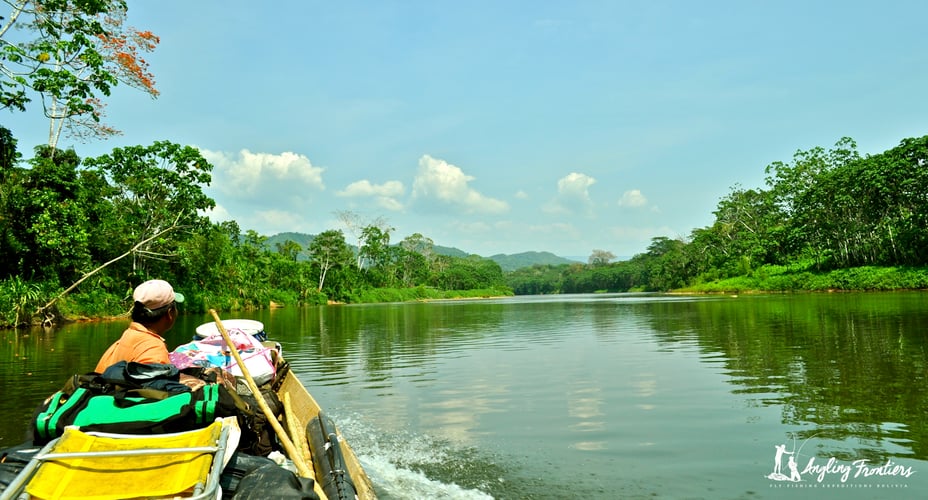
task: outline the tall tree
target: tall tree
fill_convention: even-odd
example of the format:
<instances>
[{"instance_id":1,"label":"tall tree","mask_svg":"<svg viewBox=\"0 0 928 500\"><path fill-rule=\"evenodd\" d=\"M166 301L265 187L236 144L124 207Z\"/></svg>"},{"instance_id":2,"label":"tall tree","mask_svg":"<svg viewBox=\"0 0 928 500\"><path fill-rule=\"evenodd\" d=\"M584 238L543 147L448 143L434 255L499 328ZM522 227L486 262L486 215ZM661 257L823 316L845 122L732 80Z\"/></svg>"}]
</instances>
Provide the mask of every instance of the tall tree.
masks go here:
<instances>
[{"instance_id":1,"label":"tall tree","mask_svg":"<svg viewBox=\"0 0 928 500\"><path fill-rule=\"evenodd\" d=\"M288 240L276 243L275 246L278 253L288 260L296 262L298 256L303 250L299 244L292 240Z\"/></svg>"},{"instance_id":2,"label":"tall tree","mask_svg":"<svg viewBox=\"0 0 928 500\"><path fill-rule=\"evenodd\" d=\"M380 216L366 222L360 214L347 210L335 211L336 216L349 233L355 238L356 242L357 258L356 265L359 270L364 266L362 250L368 243L366 237L371 234L367 229L372 227L379 229L381 233L392 231L384 217Z\"/></svg>"},{"instance_id":3,"label":"tall tree","mask_svg":"<svg viewBox=\"0 0 928 500\"><path fill-rule=\"evenodd\" d=\"M84 160L85 165L103 175L117 189L109 199L121 217L110 221L112 226L100 229L112 237L120 239L123 248L129 248L142 242L148 241L133 253L133 270L140 271L145 260L165 260L173 258L178 237L149 239L155 235L163 235L176 230L196 226L205 227L209 223L200 213L215 206L215 202L202 192L211 181L212 165L207 162L196 148L159 140L150 146L134 146L114 149L110 154Z\"/></svg>"},{"instance_id":4,"label":"tall tree","mask_svg":"<svg viewBox=\"0 0 928 500\"><path fill-rule=\"evenodd\" d=\"M127 3L123 0L15 0L6 2L11 9L0 27L0 107L25 111L27 104L37 95L50 122L48 144L54 152L63 129L79 138L108 136L119 132L101 123L104 105L101 96L109 96L112 88L121 83L140 89L153 97L157 96L153 77L141 53L153 51L160 39L149 31L140 31L126 24Z\"/></svg>"},{"instance_id":5,"label":"tall tree","mask_svg":"<svg viewBox=\"0 0 928 500\"><path fill-rule=\"evenodd\" d=\"M383 229L376 225L368 225L362 231L362 239L364 244L359 250L359 256L363 267L371 278L371 283L375 286L389 286L389 277L394 276L391 268L392 262L390 248L390 234L392 228Z\"/></svg>"},{"instance_id":6,"label":"tall tree","mask_svg":"<svg viewBox=\"0 0 928 500\"><path fill-rule=\"evenodd\" d=\"M598 249L594 249L591 254L588 260L588 264L595 266L601 266L607 264L617 257L611 252L604 250Z\"/></svg>"},{"instance_id":7,"label":"tall tree","mask_svg":"<svg viewBox=\"0 0 928 500\"><path fill-rule=\"evenodd\" d=\"M421 258L417 258L411 256L403 259L403 275L407 277L421 273L424 278L431 274L436 255L434 249L434 243L432 239L424 236L420 233L415 233L408 236L401 241L400 247L408 253L415 254ZM402 279L402 281L408 281L408 279ZM418 267L423 267L423 269L418 269Z\"/></svg>"},{"instance_id":8,"label":"tall tree","mask_svg":"<svg viewBox=\"0 0 928 500\"><path fill-rule=\"evenodd\" d=\"M6 172L14 167L18 161L20 157L17 147L17 141L10 130L0 125L0 184L5 178Z\"/></svg>"},{"instance_id":9,"label":"tall tree","mask_svg":"<svg viewBox=\"0 0 928 500\"><path fill-rule=\"evenodd\" d=\"M78 173L79 158L73 150L64 151L53 157L50 147L37 147L35 158L30 161L31 168L23 170L11 185L5 214L9 219L10 236L19 244L19 251L4 257L9 263L14 264L16 273L34 279L44 279L55 282L68 282L76 278L75 273L87 271L90 264L88 245L89 225L81 199L82 187Z\"/></svg>"},{"instance_id":10,"label":"tall tree","mask_svg":"<svg viewBox=\"0 0 928 500\"><path fill-rule=\"evenodd\" d=\"M308 249L308 253L312 261L319 266L319 271L317 291L322 292L328 272L332 269L339 266L349 266L353 256L351 250L345 241L344 236L341 230L327 230L315 236Z\"/></svg>"}]
</instances>

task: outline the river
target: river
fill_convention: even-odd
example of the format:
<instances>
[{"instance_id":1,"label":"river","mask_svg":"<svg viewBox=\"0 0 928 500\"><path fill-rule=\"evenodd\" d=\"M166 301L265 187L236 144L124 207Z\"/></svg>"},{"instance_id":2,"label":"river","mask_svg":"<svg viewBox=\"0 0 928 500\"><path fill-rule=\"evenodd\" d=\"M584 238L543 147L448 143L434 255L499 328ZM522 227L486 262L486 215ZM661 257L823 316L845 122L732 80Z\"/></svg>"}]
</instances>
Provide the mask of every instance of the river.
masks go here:
<instances>
[{"instance_id":1,"label":"river","mask_svg":"<svg viewBox=\"0 0 928 500\"><path fill-rule=\"evenodd\" d=\"M499 299L279 309L221 316L261 320L312 394L335 420L368 471L381 498L518 499L573 498L928 498L928 292L685 296L649 294L607 294L515 297ZM70 375L91 370L105 347L123 331L125 321L69 324L57 330L0 331L0 448L21 442L34 405L58 388ZM208 315L183 315L167 338L171 347L190 340L195 327L210 320ZM778 445L781 449L779 475L775 473Z\"/></svg>"}]
</instances>

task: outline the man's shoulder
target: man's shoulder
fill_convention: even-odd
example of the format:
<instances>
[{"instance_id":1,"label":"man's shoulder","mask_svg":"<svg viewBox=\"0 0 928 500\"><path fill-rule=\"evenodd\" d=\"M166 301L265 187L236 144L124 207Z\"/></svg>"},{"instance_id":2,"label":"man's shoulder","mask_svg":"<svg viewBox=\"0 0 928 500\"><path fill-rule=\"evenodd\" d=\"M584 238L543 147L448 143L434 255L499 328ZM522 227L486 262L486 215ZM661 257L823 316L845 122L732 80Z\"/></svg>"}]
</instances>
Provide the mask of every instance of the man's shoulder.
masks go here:
<instances>
[{"instance_id":1,"label":"man's shoulder","mask_svg":"<svg viewBox=\"0 0 928 500\"><path fill-rule=\"evenodd\" d=\"M160 335L146 327L146 326L136 322L132 322L124 332L123 336L137 336L140 338L154 338L163 342L165 340Z\"/></svg>"}]
</instances>

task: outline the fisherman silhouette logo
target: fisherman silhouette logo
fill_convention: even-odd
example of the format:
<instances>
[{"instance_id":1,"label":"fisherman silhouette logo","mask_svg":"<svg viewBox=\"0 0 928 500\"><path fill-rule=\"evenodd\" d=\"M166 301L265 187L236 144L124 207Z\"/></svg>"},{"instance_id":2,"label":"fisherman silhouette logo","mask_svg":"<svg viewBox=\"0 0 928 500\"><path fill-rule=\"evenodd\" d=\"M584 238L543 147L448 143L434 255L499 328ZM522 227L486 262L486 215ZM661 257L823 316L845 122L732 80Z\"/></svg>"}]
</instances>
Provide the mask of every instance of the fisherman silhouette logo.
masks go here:
<instances>
[{"instance_id":1,"label":"fisherman silhouette logo","mask_svg":"<svg viewBox=\"0 0 928 500\"><path fill-rule=\"evenodd\" d=\"M775 446L774 468L772 473L766 476L769 479L777 481L787 481L798 482L802 480L799 472L797 463L795 459L795 451L786 451L786 444L780 444ZM782 469L783 455L789 455L787 463L787 467L790 473L790 476L783 474Z\"/></svg>"}]
</instances>

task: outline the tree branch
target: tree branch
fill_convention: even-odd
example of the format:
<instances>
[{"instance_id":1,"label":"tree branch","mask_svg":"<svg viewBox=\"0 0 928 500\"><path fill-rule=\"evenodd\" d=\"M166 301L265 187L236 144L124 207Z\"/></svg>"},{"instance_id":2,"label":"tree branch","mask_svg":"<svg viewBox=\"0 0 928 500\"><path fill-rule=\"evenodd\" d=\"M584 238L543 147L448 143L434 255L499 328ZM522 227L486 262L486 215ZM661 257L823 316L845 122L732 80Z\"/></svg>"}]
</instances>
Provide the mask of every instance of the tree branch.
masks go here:
<instances>
[{"instance_id":1,"label":"tree branch","mask_svg":"<svg viewBox=\"0 0 928 500\"><path fill-rule=\"evenodd\" d=\"M178 216L174 223L169 227L136 244L133 247L123 254L103 264L89 272L58 295L45 305L37 310L33 315L38 315L42 314L59 300L89 278L108 266L134 253L141 247L151 241L179 227L178 223L180 216Z\"/></svg>"}]
</instances>

